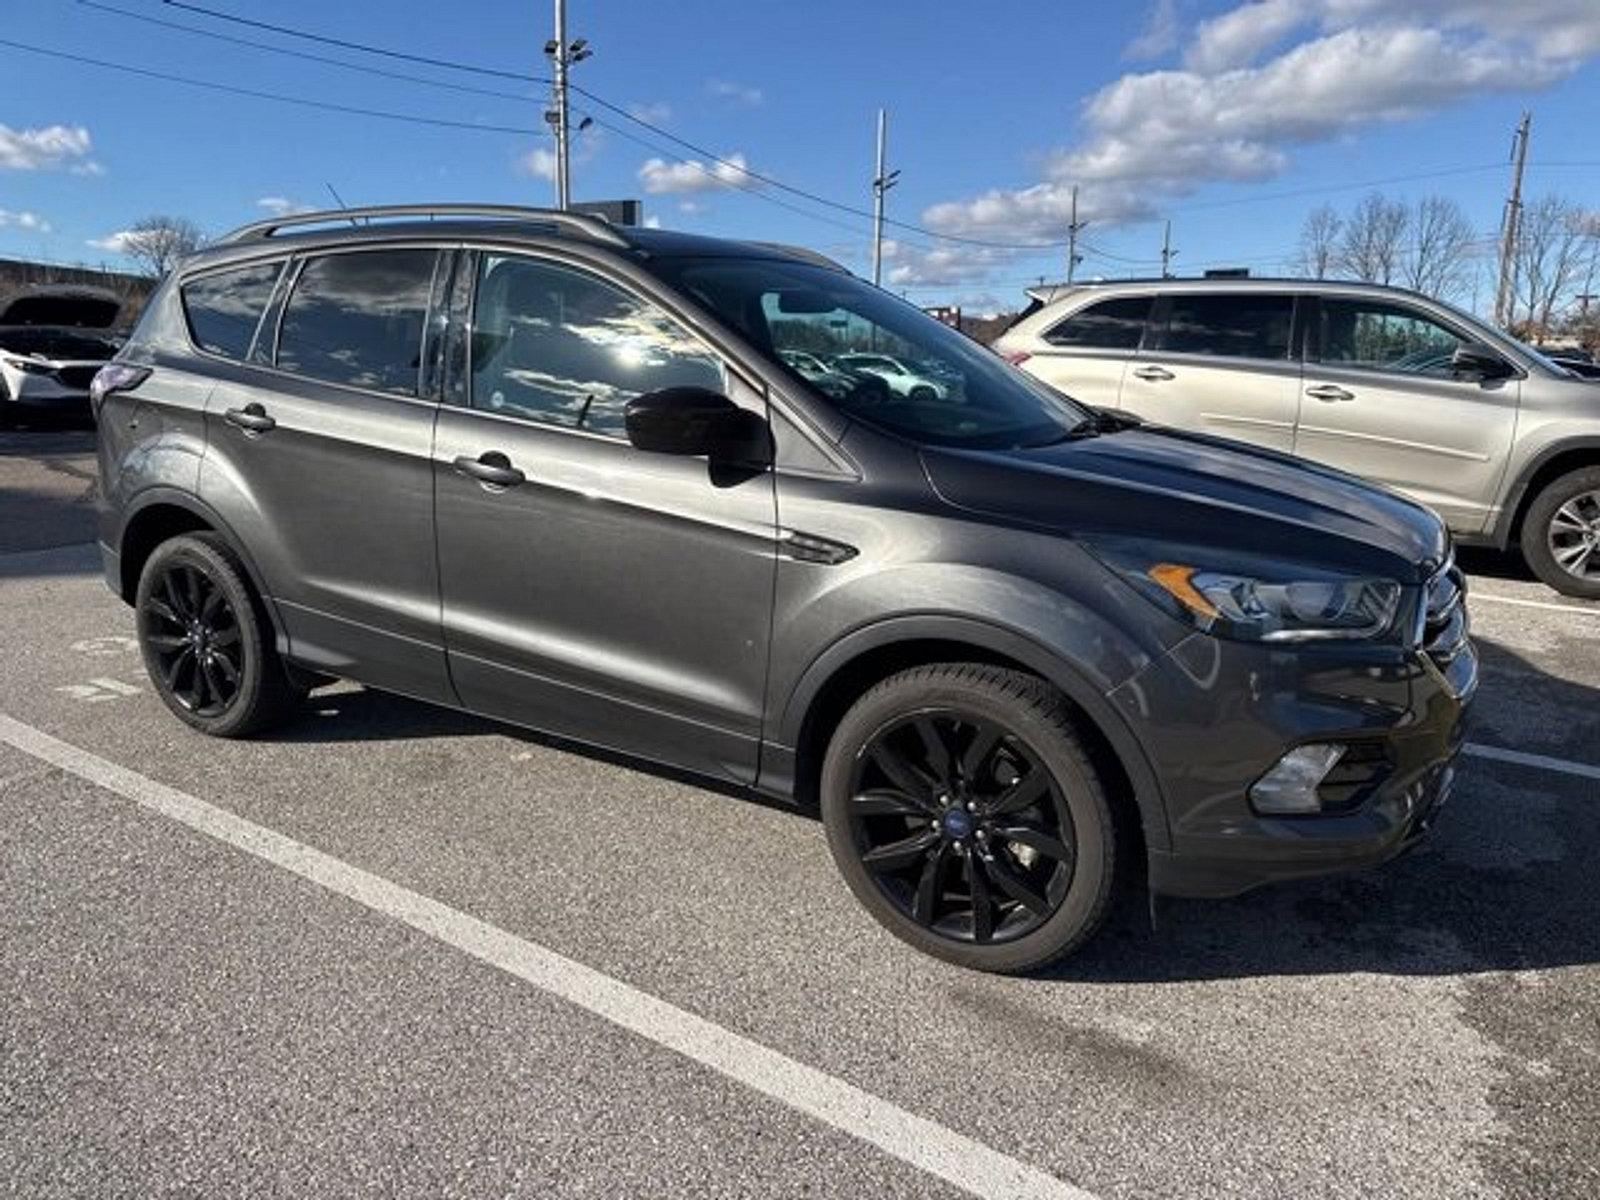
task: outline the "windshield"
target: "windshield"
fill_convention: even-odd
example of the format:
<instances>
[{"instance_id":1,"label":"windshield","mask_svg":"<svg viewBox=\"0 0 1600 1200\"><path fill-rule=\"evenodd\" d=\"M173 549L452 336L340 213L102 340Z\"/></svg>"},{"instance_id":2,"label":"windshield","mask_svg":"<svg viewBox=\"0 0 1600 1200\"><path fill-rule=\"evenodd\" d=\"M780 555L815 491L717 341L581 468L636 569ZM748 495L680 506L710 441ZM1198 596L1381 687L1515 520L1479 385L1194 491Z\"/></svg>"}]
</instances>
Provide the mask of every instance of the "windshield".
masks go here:
<instances>
[{"instance_id":1,"label":"windshield","mask_svg":"<svg viewBox=\"0 0 1600 1200\"><path fill-rule=\"evenodd\" d=\"M1049 444L1082 428L1088 412L1014 368L992 352L907 303L852 276L823 267L780 260L711 258L655 260L653 271L706 306L768 355L770 363L853 419L923 444L995 449Z\"/></svg>"}]
</instances>

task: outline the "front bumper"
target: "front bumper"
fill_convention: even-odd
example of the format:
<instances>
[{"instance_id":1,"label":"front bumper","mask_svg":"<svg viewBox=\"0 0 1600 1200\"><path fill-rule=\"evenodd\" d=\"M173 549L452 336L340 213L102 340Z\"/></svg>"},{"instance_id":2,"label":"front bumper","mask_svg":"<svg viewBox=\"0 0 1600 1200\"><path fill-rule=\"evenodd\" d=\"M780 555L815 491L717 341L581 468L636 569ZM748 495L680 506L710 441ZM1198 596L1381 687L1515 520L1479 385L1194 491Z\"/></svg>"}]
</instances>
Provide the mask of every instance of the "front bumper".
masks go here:
<instances>
[{"instance_id":1,"label":"front bumper","mask_svg":"<svg viewBox=\"0 0 1600 1200\"><path fill-rule=\"evenodd\" d=\"M1164 784L1171 846L1149 853L1149 884L1156 893L1185 897L1228 897L1268 883L1373 867L1411 848L1425 835L1451 792L1464 721L1477 685L1477 655L1467 642L1443 671L1426 654L1391 651L1308 648L1293 654L1207 638L1187 643L1112 694L1127 716L1140 718L1141 734ZM1372 780L1351 790L1349 801L1337 811L1301 816L1266 816L1253 811L1248 790L1289 748L1305 742L1340 742L1363 747L1374 764Z\"/></svg>"}]
</instances>

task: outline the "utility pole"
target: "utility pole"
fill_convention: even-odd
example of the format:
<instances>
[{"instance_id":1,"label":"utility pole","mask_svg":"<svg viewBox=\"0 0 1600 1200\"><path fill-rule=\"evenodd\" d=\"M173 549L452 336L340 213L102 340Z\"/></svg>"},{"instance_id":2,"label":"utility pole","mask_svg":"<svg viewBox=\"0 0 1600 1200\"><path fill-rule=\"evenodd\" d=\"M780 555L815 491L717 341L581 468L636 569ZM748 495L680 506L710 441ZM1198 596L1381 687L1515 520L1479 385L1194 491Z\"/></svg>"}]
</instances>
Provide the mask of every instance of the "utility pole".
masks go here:
<instances>
[{"instance_id":1,"label":"utility pole","mask_svg":"<svg viewBox=\"0 0 1600 1200\"><path fill-rule=\"evenodd\" d=\"M1087 221L1078 221L1078 187L1075 183L1071 189L1070 212L1068 231L1069 235L1067 263L1067 284L1073 284L1076 266L1083 260L1077 251L1078 234L1087 225Z\"/></svg>"},{"instance_id":2,"label":"utility pole","mask_svg":"<svg viewBox=\"0 0 1600 1200\"><path fill-rule=\"evenodd\" d=\"M1512 191L1506 206L1503 228L1499 275L1494 314L1495 324L1507 328L1515 318L1516 256L1519 244L1522 187L1531 123L1531 112L1525 110L1514 137L1514 167Z\"/></svg>"},{"instance_id":3,"label":"utility pole","mask_svg":"<svg viewBox=\"0 0 1600 1200\"><path fill-rule=\"evenodd\" d=\"M881 286L882 247L885 197L886 192L898 182L900 171L886 172L886 110L879 108L877 116L876 167L872 185L874 204L873 268L872 279L874 286Z\"/></svg>"},{"instance_id":4,"label":"utility pole","mask_svg":"<svg viewBox=\"0 0 1600 1200\"><path fill-rule=\"evenodd\" d=\"M556 186L557 208L567 210L571 203L570 146L571 129L568 93L568 71L570 66L591 56L593 52L584 39L578 39L569 44L566 35L566 0L555 0L555 36L545 44L544 51L553 66L553 108L545 113L546 122L552 127L556 142Z\"/></svg>"},{"instance_id":5,"label":"utility pole","mask_svg":"<svg viewBox=\"0 0 1600 1200\"><path fill-rule=\"evenodd\" d=\"M1170 219L1165 222L1165 228L1161 253L1161 275L1163 279L1171 278L1172 274L1169 268L1171 259L1176 256L1177 252L1171 249L1171 223Z\"/></svg>"}]
</instances>

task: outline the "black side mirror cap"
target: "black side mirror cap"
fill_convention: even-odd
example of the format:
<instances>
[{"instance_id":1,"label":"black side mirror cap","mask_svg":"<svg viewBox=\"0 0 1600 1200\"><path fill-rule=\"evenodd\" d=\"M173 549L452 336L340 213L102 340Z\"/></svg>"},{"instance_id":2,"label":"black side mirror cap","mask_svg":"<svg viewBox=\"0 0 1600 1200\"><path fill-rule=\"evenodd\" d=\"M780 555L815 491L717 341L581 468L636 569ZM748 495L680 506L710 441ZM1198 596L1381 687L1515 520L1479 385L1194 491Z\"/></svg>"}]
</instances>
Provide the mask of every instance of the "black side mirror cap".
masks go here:
<instances>
[{"instance_id":1,"label":"black side mirror cap","mask_svg":"<svg viewBox=\"0 0 1600 1200\"><path fill-rule=\"evenodd\" d=\"M1494 349L1480 343L1464 343L1456 348L1451 358L1451 368L1454 375L1464 378L1473 378L1486 381L1504 379L1514 374L1514 368Z\"/></svg>"},{"instance_id":2,"label":"black side mirror cap","mask_svg":"<svg viewBox=\"0 0 1600 1200\"><path fill-rule=\"evenodd\" d=\"M771 436L765 421L741 408L725 395L701 387L668 387L640 395L625 405L625 430L634 448L657 453L706 457L713 462L767 465L771 460Z\"/></svg>"}]
</instances>

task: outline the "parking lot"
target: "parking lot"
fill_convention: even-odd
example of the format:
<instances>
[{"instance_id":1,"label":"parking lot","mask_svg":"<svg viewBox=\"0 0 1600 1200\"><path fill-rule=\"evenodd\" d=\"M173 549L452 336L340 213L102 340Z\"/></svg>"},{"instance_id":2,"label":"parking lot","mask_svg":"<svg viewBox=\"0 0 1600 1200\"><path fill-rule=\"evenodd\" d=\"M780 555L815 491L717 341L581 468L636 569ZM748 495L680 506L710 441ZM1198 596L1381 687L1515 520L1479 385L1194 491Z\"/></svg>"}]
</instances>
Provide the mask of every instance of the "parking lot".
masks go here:
<instances>
[{"instance_id":1,"label":"parking lot","mask_svg":"<svg viewBox=\"0 0 1600 1200\"><path fill-rule=\"evenodd\" d=\"M144 681L129 611L104 588L91 538L92 434L0 433L0 1195L205 1194L888 1196L1579 1196L1600 1191L1600 606L1558 597L1495 555L1467 557L1484 680L1456 793L1427 847L1374 873L1206 903L1124 904L1105 937L1047 975L1012 980L963 972L918 954L880 930L845 891L812 818L468 717L343 685L316 693L301 720L265 741L206 741L170 718Z\"/></svg>"}]
</instances>

